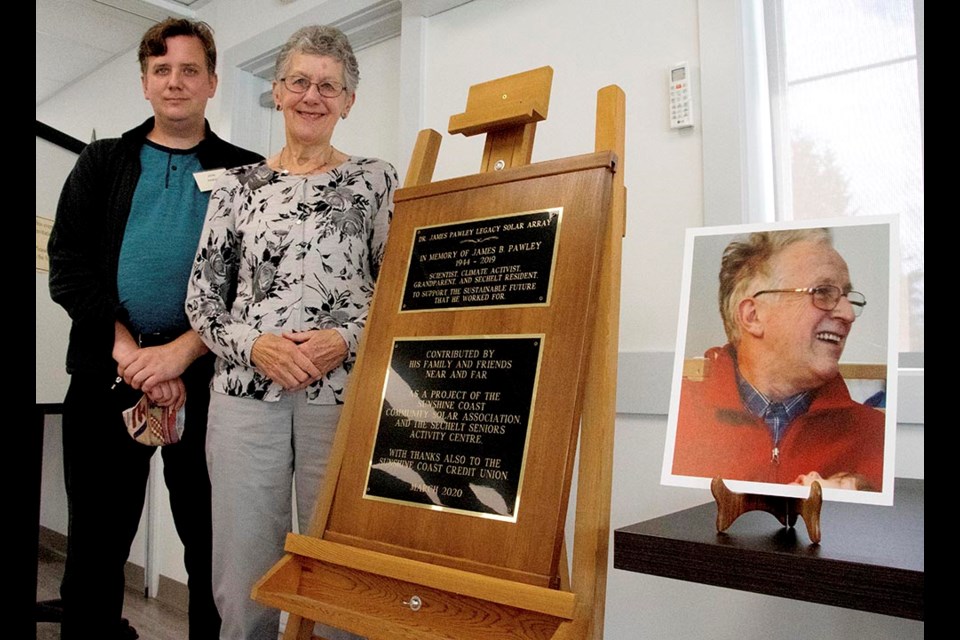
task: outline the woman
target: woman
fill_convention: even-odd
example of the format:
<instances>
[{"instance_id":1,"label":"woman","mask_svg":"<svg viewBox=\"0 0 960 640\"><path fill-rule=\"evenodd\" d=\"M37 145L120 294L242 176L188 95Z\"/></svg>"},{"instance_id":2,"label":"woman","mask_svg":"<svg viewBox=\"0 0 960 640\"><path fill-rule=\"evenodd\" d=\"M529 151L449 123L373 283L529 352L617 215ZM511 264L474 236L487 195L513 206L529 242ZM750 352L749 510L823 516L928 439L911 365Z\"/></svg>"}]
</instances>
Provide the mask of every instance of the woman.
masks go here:
<instances>
[{"instance_id":1,"label":"woman","mask_svg":"<svg viewBox=\"0 0 960 640\"><path fill-rule=\"evenodd\" d=\"M210 407L207 453L213 491L214 593L223 621L222 638L276 639L280 613L252 601L249 596L252 585L282 556L284 539L291 524L291 484L295 482L300 530L306 530L336 428L350 366L354 359L382 256L392 209L396 171L385 161L346 155L330 143L336 125L353 107L359 75L356 59L344 34L335 28L314 26L299 29L282 48L277 58L273 95L277 110L283 111L286 144L279 153L265 161L228 172L213 190L185 305L192 324L217 358Z\"/></svg>"}]
</instances>

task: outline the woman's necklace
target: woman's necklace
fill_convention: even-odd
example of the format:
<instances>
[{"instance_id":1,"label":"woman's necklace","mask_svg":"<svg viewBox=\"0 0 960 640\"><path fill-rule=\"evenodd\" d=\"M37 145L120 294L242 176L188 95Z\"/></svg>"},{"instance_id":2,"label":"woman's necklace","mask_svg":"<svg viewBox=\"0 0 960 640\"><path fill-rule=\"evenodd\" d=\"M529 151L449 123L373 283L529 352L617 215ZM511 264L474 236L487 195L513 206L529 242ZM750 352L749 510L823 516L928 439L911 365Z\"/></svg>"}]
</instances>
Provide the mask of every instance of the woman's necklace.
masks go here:
<instances>
[{"instance_id":1,"label":"woman's necklace","mask_svg":"<svg viewBox=\"0 0 960 640\"><path fill-rule=\"evenodd\" d=\"M288 175L303 175L315 173L322 171L332 160L336 151L331 145L325 158L319 163L300 170L289 170L284 167L283 158L286 151L286 146L282 148L278 161L278 166L281 174Z\"/></svg>"}]
</instances>

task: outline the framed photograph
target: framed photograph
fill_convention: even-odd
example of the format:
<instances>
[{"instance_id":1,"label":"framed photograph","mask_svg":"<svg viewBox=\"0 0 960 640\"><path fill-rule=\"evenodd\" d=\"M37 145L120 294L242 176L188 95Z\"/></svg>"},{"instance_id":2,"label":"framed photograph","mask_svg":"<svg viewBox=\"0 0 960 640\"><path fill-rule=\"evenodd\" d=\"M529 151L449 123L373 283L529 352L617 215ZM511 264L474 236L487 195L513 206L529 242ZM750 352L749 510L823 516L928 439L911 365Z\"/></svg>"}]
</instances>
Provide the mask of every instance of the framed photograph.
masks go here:
<instances>
[{"instance_id":1,"label":"framed photograph","mask_svg":"<svg viewBox=\"0 0 960 640\"><path fill-rule=\"evenodd\" d=\"M661 481L668 485L708 488L712 479L720 476L732 491L805 498L813 481L821 482L824 499L875 504L893 504L896 416L898 287L896 273L899 263L896 217L870 217L689 229L687 233L676 358Z\"/></svg>"}]
</instances>

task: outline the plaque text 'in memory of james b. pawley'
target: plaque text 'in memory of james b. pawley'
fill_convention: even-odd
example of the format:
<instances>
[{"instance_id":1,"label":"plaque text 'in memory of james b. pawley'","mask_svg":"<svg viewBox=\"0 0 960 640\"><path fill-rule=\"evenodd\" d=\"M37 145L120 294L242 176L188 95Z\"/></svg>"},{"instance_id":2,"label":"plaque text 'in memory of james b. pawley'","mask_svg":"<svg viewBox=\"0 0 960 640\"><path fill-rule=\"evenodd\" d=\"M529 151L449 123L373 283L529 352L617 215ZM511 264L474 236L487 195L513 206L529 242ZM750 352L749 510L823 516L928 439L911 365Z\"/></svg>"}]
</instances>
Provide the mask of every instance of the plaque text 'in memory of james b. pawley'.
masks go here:
<instances>
[{"instance_id":1,"label":"plaque text 'in memory of james b. pawley'","mask_svg":"<svg viewBox=\"0 0 960 640\"><path fill-rule=\"evenodd\" d=\"M550 286L562 209L554 208L540 211L514 214L418 228L415 232L404 290L401 311L419 311L477 307L531 305L549 304Z\"/></svg>"}]
</instances>

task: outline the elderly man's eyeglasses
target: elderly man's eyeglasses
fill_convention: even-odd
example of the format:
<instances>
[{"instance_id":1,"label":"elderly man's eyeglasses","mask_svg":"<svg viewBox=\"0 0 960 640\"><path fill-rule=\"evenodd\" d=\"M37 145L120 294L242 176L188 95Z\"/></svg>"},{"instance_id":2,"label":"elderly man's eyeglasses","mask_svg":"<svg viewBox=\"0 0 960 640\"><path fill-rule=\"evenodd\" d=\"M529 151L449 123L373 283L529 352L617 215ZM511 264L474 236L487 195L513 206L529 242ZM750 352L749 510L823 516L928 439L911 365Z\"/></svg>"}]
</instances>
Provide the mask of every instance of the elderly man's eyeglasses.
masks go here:
<instances>
[{"instance_id":1,"label":"elderly man's eyeglasses","mask_svg":"<svg viewBox=\"0 0 960 640\"><path fill-rule=\"evenodd\" d=\"M864 295L856 291L843 292L841 288L831 285L822 285L815 287L787 289L762 290L754 293L752 297L773 293L802 293L811 294L814 307L826 311L831 311L835 309L842 297L846 297L853 309L855 317L859 317L866 305L866 300Z\"/></svg>"},{"instance_id":2,"label":"elderly man's eyeglasses","mask_svg":"<svg viewBox=\"0 0 960 640\"><path fill-rule=\"evenodd\" d=\"M288 76L280 79L284 86L291 92L300 94L308 92L311 86L315 85L320 95L327 98L335 98L341 95L345 89L344 85L333 81L327 80L320 82L312 82L307 78L300 76Z\"/></svg>"}]
</instances>

